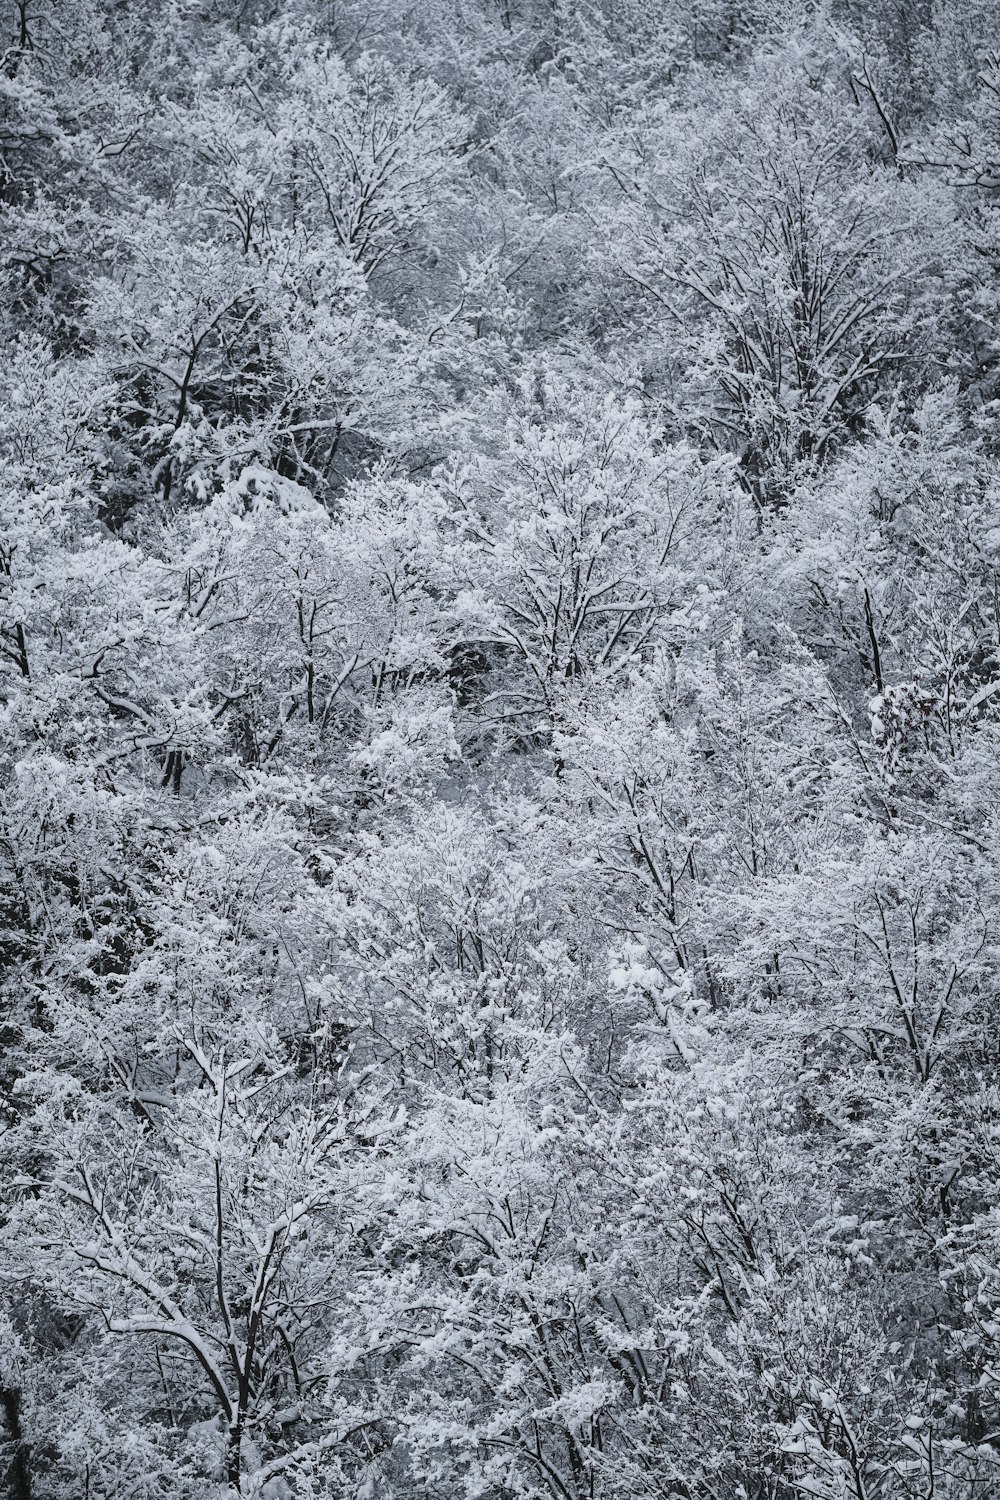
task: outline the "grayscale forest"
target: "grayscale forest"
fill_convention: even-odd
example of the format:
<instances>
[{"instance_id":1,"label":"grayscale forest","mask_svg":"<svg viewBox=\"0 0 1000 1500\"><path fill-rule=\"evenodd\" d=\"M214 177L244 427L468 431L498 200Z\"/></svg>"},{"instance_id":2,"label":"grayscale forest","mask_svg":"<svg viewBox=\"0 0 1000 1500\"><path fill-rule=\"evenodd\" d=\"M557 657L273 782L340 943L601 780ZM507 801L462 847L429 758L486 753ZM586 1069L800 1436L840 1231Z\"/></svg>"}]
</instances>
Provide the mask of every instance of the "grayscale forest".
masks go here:
<instances>
[{"instance_id":1,"label":"grayscale forest","mask_svg":"<svg viewBox=\"0 0 1000 1500\"><path fill-rule=\"evenodd\" d=\"M3 0L0 15L0 1495L12 1500L992 1500L1000 1495L1000 0Z\"/></svg>"}]
</instances>

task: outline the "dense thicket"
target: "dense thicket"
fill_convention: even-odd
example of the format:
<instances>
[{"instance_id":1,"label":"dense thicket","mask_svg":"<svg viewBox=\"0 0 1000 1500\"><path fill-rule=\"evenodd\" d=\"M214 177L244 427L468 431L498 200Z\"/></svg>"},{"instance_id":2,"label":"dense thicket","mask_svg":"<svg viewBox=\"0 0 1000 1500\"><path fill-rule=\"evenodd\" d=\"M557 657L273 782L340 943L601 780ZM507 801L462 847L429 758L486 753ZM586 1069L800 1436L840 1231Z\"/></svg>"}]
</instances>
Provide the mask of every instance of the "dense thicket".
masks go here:
<instances>
[{"instance_id":1,"label":"dense thicket","mask_svg":"<svg viewBox=\"0 0 1000 1500\"><path fill-rule=\"evenodd\" d=\"M6 0L0 84L0 1488L14 1500L293 1500L985 1500L1000 1493L1000 64L996 0L334 0Z\"/></svg>"}]
</instances>

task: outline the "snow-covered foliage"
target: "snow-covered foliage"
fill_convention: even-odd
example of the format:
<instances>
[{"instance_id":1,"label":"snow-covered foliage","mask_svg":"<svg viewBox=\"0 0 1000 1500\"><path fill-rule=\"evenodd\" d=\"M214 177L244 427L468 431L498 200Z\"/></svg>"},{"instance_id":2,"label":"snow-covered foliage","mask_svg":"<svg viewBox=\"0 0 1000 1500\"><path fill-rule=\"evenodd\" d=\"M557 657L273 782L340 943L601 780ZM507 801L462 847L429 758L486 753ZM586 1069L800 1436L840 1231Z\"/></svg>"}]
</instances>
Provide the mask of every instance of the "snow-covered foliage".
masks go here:
<instances>
[{"instance_id":1,"label":"snow-covered foliage","mask_svg":"<svg viewBox=\"0 0 1000 1500\"><path fill-rule=\"evenodd\" d=\"M335 0L9 0L0 23L0 1494L21 1500L984 1500L1000 1494L1000 16L995 0Z\"/></svg>"}]
</instances>

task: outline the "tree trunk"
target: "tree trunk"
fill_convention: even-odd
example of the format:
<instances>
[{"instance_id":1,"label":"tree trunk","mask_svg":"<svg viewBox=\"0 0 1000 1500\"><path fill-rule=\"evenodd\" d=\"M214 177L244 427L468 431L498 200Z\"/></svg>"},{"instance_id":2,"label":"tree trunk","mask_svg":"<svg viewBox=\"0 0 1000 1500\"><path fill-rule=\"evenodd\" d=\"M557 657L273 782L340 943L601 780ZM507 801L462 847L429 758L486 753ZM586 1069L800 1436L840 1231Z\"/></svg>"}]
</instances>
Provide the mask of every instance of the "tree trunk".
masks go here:
<instances>
[{"instance_id":1,"label":"tree trunk","mask_svg":"<svg viewBox=\"0 0 1000 1500\"><path fill-rule=\"evenodd\" d=\"M0 1387L0 1405L9 1435L11 1454L5 1475L0 1475L0 1483L5 1485L4 1493L12 1500L31 1500L31 1478L28 1446L24 1438L21 1423L21 1392L17 1389Z\"/></svg>"}]
</instances>

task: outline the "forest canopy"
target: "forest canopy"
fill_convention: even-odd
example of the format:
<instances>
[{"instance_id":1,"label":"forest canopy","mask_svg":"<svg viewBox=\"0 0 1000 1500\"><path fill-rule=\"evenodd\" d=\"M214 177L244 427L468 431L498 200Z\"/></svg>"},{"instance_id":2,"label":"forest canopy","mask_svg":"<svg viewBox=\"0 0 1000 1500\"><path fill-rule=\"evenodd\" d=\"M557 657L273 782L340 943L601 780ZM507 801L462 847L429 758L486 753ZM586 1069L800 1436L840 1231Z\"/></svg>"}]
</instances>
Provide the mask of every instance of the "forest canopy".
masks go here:
<instances>
[{"instance_id":1,"label":"forest canopy","mask_svg":"<svg viewBox=\"0 0 1000 1500\"><path fill-rule=\"evenodd\" d=\"M1000 1491L1000 15L996 0L5 0L0 33L0 1493L24 1500L986 1500Z\"/></svg>"}]
</instances>

